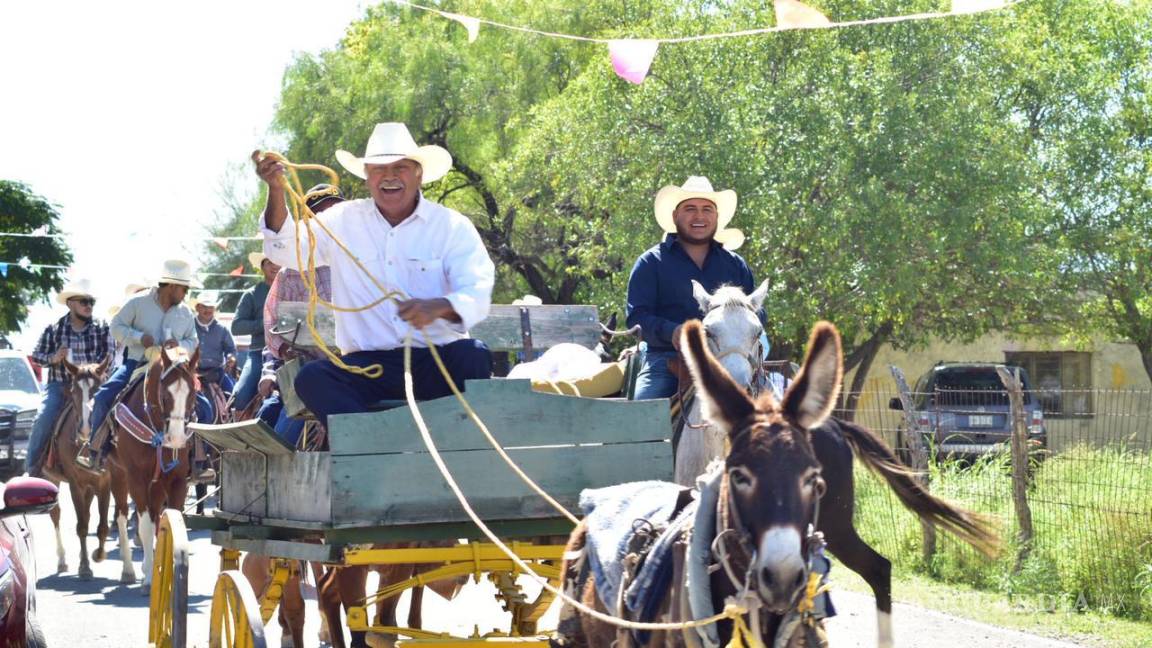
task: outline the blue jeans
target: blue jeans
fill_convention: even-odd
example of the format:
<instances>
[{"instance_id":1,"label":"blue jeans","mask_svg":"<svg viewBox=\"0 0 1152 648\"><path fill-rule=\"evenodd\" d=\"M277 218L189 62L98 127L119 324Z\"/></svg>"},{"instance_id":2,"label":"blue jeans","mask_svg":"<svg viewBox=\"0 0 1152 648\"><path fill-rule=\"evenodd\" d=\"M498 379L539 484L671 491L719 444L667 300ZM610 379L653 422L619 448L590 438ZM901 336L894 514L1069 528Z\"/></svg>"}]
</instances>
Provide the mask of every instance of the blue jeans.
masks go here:
<instances>
[{"instance_id":1,"label":"blue jeans","mask_svg":"<svg viewBox=\"0 0 1152 648\"><path fill-rule=\"evenodd\" d=\"M240 376L235 385L233 403L233 407L238 410L244 409L256 395L262 370L262 348L247 351L247 360L242 368Z\"/></svg>"},{"instance_id":2,"label":"blue jeans","mask_svg":"<svg viewBox=\"0 0 1152 648\"><path fill-rule=\"evenodd\" d=\"M215 408L211 400L204 393L197 393L195 408L197 422L211 424L215 423L216 415Z\"/></svg>"},{"instance_id":3,"label":"blue jeans","mask_svg":"<svg viewBox=\"0 0 1152 648\"><path fill-rule=\"evenodd\" d=\"M275 394L264 400L257 416L270 426L280 438L291 445L296 446L305 424L304 419L296 419L289 417L278 394Z\"/></svg>"},{"instance_id":4,"label":"blue jeans","mask_svg":"<svg viewBox=\"0 0 1152 648\"><path fill-rule=\"evenodd\" d=\"M31 430L27 452L26 467L29 473L43 465L44 453L54 426L66 402L67 396L67 386L61 382L50 382L46 385L41 406Z\"/></svg>"},{"instance_id":5,"label":"blue jeans","mask_svg":"<svg viewBox=\"0 0 1152 648\"><path fill-rule=\"evenodd\" d=\"M127 359L97 391L93 398L94 402L90 419L90 423L93 435L95 435L107 416L116 398L127 385L132 374L140 363L136 360Z\"/></svg>"},{"instance_id":6,"label":"blue jeans","mask_svg":"<svg viewBox=\"0 0 1152 648\"><path fill-rule=\"evenodd\" d=\"M405 398L404 379L404 349L389 350L356 352L343 356L342 360L349 365L363 367L375 364L383 365L383 375L379 378L370 378L350 373L335 366L330 360L317 360L304 365L297 376L294 385L297 394L312 413L327 426L327 419L331 414L366 412L372 404L381 400L397 400ZM491 378L491 354L483 342L473 339L465 339L436 347L456 385L463 390L465 379ZM425 400L451 395L451 391L427 348L412 348L412 371L416 399Z\"/></svg>"},{"instance_id":7,"label":"blue jeans","mask_svg":"<svg viewBox=\"0 0 1152 648\"><path fill-rule=\"evenodd\" d=\"M668 398L674 395L678 388L678 378L668 369L668 361L678 356L678 351L658 351L648 350L644 363L637 375L634 393L634 400Z\"/></svg>"}]
</instances>

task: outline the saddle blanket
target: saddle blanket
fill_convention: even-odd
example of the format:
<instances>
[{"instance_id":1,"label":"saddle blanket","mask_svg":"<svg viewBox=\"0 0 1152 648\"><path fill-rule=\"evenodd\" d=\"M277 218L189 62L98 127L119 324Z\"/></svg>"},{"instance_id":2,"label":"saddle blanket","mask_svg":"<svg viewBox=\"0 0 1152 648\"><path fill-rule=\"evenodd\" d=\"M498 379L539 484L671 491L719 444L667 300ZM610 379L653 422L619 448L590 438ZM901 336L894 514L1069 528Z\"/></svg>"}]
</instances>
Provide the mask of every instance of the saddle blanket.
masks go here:
<instances>
[{"instance_id":1,"label":"saddle blanket","mask_svg":"<svg viewBox=\"0 0 1152 648\"><path fill-rule=\"evenodd\" d=\"M669 482L648 481L623 484L599 489L587 489L581 493L579 505L584 514L587 528L587 558L602 602L611 610L615 610L620 597L621 580L625 570L624 560L628 553L628 546L638 526L649 525L656 529L664 529L674 514L683 487ZM658 568L649 568L650 564L666 565L670 576L671 567L670 552L674 542L661 542L662 537L647 557L644 564L625 597L625 604L633 614L643 608L646 598L645 593L663 582ZM664 556L656 554L656 546L668 555Z\"/></svg>"}]
</instances>

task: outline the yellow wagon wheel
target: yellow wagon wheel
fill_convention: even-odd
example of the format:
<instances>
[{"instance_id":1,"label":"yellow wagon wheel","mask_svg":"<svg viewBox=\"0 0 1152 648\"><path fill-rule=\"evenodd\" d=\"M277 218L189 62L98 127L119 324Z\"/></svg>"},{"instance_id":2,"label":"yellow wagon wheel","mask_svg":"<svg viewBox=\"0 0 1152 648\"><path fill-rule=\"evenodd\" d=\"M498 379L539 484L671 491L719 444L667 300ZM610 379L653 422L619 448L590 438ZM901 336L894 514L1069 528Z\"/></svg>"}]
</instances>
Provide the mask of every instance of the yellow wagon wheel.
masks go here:
<instances>
[{"instance_id":1,"label":"yellow wagon wheel","mask_svg":"<svg viewBox=\"0 0 1152 648\"><path fill-rule=\"evenodd\" d=\"M187 601L188 597L188 539L183 517L180 511L166 508L162 513L156 538L150 597L149 630L149 645L158 648L186 648Z\"/></svg>"},{"instance_id":2,"label":"yellow wagon wheel","mask_svg":"<svg viewBox=\"0 0 1152 648\"><path fill-rule=\"evenodd\" d=\"M210 617L209 648L267 648L259 606L251 587L241 572L237 570L229 570L221 573L218 577L213 596Z\"/></svg>"}]
</instances>

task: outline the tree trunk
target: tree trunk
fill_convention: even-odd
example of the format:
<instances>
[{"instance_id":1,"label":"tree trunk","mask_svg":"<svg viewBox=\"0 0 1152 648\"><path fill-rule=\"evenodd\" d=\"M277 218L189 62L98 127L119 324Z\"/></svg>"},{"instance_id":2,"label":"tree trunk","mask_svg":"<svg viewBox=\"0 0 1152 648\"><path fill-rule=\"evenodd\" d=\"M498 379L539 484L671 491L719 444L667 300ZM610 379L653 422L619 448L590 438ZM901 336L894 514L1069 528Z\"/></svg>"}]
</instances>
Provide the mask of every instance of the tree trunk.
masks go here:
<instances>
[{"instance_id":1,"label":"tree trunk","mask_svg":"<svg viewBox=\"0 0 1152 648\"><path fill-rule=\"evenodd\" d=\"M845 371L855 368L852 383L846 395L840 416L848 421L853 421L860 396L872 364L880 349L888 341L893 329L892 322L888 321L882 324L867 341L855 350L845 362Z\"/></svg>"}]
</instances>

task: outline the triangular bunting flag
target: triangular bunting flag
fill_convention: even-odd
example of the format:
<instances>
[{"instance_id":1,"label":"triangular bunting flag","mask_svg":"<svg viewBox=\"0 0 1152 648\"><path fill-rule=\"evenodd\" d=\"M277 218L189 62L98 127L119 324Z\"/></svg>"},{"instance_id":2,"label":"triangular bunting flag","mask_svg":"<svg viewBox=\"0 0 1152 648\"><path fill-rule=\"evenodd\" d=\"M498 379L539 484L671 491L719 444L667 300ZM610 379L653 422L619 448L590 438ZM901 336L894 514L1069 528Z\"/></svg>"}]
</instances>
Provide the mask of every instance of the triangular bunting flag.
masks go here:
<instances>
[{"instance_id":1,"label":"triangular bunting flag","mask_svg":"<svg viewBox=\"0 0 1152 648\"><path fill-rule=\"evenodd\" d=\"M243 276L244 270L244 265L242 264L229 272L229 276L236 277Z\"/></svg>"},{"instance_id":2,"label":"triangular bunting flag","mask_svg":"<svg viewBox=\"0 0 1152 648\"><path fill-rule=\"evenodd\" d=\"M627 39L625 40L613 40L608 43L609 53L615 73L622 78L634 84L642 84L649 72L651 64L657 52L659 42L655 40Z\"/></svg>"},{"instance_id":3,"label":"triangular bunting flag","mask_svg":"<svg viewBox=\"0 0 1152 648\"><path fill-rule=\"evenodd\" d=\"M471 17L452 13L442 12L442 15L459 23L464 26L467 31L468 42L473 43L477 38L480 27L480 23L478 19Z\"/></svg>"},{"instance_id":4,"label":"triangular bunting flag","mask_svg":"<svg viewBox=\"0 0 1152 648\"><path fill-rule=\"evenodd\" d=\"M821 12L797 0L774 0L777 27L789 29L816 28L826 26L831 24L830 20Z\"/></svg>"},{"instance_id":5,"label":"triangular bunting flag","mask_svg":"<svg viewBox=\"0 0 1152 648\"><path fill-rule=\"evenodd\" d=\"M222 249L227 250L229 242L228 238L220 237L215 237L211 240Z\"/></svg>"},{"instance_id":6,"label":"triangular bunting flag","mask_svg":"<svg viewBox=\"0 0 1152 648\"><path fill-rule=\"evenodd\" d=\"M1004 0L952 0L951 9L952 13L960 14L971 13L975 13L1002 8L1006 4Z\"/></svg>"}]
</instances>

